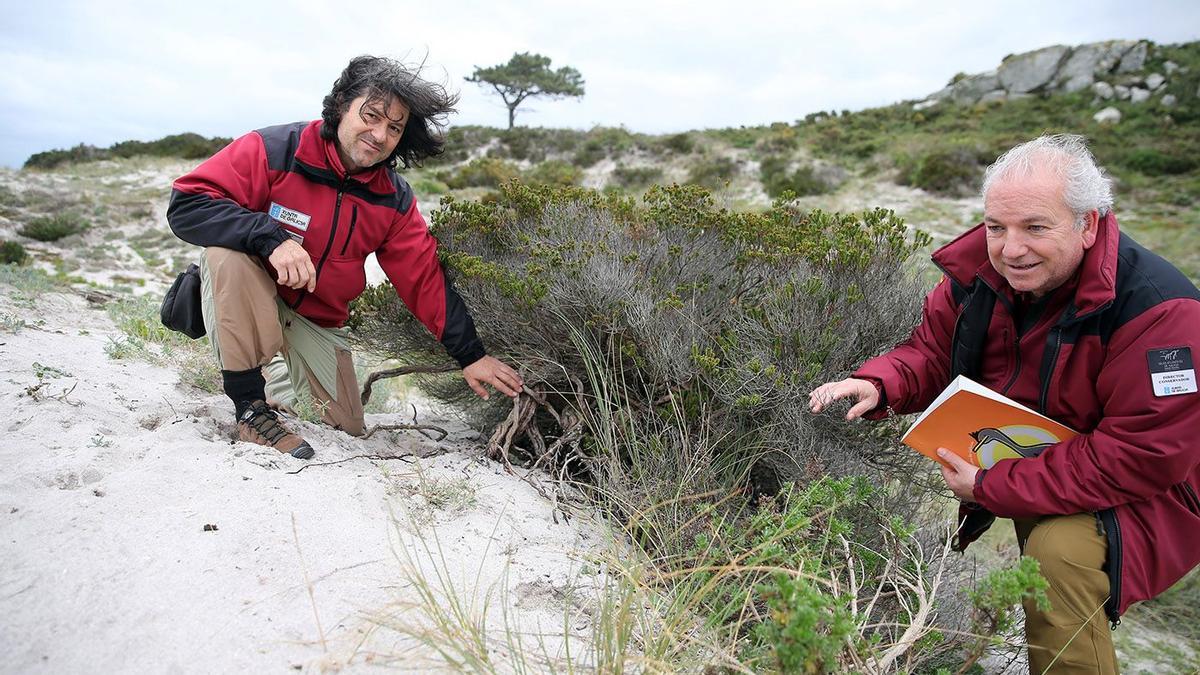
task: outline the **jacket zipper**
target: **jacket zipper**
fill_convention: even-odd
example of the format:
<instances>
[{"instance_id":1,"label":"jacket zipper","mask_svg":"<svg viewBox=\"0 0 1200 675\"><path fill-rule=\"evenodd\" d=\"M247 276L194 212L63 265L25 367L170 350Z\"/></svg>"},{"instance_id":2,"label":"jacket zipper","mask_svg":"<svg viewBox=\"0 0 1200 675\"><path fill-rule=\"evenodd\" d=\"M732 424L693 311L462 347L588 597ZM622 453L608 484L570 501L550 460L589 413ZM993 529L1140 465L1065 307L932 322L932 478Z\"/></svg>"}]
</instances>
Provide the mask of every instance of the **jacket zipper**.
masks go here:
<instances>
[{"instance_id":1,"label":"jacket zipper","mask_svg":"<svg viewBox=\"0 0 1200 675\"><path fill-rule=\"evenodd\" d=\"M1121 576L1122 562L1122 539L1119 523L1114 509L1110 508L1102 511L1098 514L1103 524L1108 545L1108 568L1107 573L1110 584L1110 596L1105 605L1106 616L1114 629L1121 623L1118 609L1120 604L1122 580Z\"/></svg>"},{"instance_id":2,"label":"jacket zipper","mask_svg":"<svg viewBox=\"0 0 1200 675\"><path fill-rule=\"evenodd\" d=\"M346 187L346 178L340 182L337 192L334 211L331 225L329 238L325 248L315 268L314 281L314 285L318 282L321 271L333 246L336 235L341 203ZM303 289L294 304L290 305L291 309L295 310L307 296L307 289Z\"/></svg>"},{"instance_id":3,"label":"jacket zipper","mask_svg":"<svg viewBox=\"0 0 1200 675\"><path fill-rule=\"evenodd\" d=\"M1062 330L1061 326L1055 326L1052 330L1054 335L1051 349L1050 358L1044 360L1043 372L1040 374L1042 379L1039 400L1039 412L1047 415L1048 395L1051 381L1061 346L1062 338Z\"/></svg>"},{"instance_id":4,"label":"jacket zipper","mask_svg":"<svg viewBox=\"0 0 1200 675\"><path fill-rule=\"evenodd\" d=\"M352 213L347 236L341 249L339 255L345 255L348 246L353 236L357 215L357 205L352 203Z\"/></svg>"}]
</instances>

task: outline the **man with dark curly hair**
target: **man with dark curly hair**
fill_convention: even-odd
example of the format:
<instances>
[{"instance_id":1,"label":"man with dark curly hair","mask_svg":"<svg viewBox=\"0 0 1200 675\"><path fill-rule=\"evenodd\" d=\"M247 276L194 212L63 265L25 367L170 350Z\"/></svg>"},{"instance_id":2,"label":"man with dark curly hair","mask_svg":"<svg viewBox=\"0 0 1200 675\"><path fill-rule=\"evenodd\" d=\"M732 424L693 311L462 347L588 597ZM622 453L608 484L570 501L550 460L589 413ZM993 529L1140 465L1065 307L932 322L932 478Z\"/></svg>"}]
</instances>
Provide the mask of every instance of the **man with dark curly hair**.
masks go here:
<instances>
[{"instance_id":1,"label":"man with dark curly hair","mask_svg":"<svg viewBox=\"0 0 1200 675\"><path fill-rule=\"evenodd\" d=\"M355 436L363 433L363 413L345 328L350 302L365 290L365 259L373 253L404 303L461 365L466 382L481 398L488 398L487 385L512 398L522 389L522 379L512 368L486 354L466 307L449 282L437 258L437 244L418 209L411 186L393 170L398 162L409 168L443 151L445 120L458 98L397 60L362 55L351 60L324 99L321 120L269 127L245 134L175 182L167 217L172 229L182 240L204 247L201 269L204 324L221 366L224 390L234 403L239 439L272 447L306 460L315 453L307 442L283 426L275 409L304 399L319 409L326 422Z\"/></svg>"}]
</instances>

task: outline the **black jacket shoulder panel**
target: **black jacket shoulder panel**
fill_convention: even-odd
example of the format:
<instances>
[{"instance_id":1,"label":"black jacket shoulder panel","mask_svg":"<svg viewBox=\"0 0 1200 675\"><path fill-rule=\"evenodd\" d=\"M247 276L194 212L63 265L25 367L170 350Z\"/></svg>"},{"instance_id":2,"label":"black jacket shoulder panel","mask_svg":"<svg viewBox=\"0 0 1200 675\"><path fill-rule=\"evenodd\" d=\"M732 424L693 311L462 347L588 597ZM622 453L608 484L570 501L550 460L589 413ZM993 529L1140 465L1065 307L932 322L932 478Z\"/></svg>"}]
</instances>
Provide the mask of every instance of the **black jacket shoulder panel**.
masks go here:
<instances>
[{"instance_id":1,"label":"black jacket shoulder panel","mask_svg":"<svg viewBox=\"0 0 1200 675\"><path fill-rule=\"evenodd\" d=\"M295 161L294 157L299 145L301 133L307 125L301 122L272 126L256 130L264 142L269 168L276 171L293 171Z\"/></svg>"},{"instance_id":2,"label":"black jacket shoulder panel","mask_svg":"<svg viewBox=\"0 0 1200 675\"><path fill-rule=\"evenodd\" d=\"M398 202L397 208L400 213L407 213L412 206L414 199L414 193L411 187L407 181L394 171L392 171L391 175L396 191L396 195Z\"/></svg>"},{"instance_id":3,"label":"black jacket shoulder panel","mask_svg":"<svg viewBox=\"0 0 1200 675\"><path fill-rule=\"evenodd\" d=\"M396 210L401 213L405 213L411 205L413 200L412 190L405 181L394 174L394 172L390 172L396 189L395 193L383 195L370 191L366 185L352 180L347 182L345 189L347 193L352 195L369 204L377 206L382 206Z\"/></svg>"},{"instance_id":4,"label":"black jacket shoulder panel","mask_svg":"<svg viewBox=\"0 0 1200 675\"><path fill-rule=\"evenodd\" d=\"M1166 301L1184 298L1200 301L1200 291L1186 276L1170 263L1142 246L1122 232L1119 245L1116 285L1116 294L1112 306L1090 321L1086 321L1085 333L1097 334L1106 343L1114 332L1152 308Z\"/></svg>"}]
</instances>

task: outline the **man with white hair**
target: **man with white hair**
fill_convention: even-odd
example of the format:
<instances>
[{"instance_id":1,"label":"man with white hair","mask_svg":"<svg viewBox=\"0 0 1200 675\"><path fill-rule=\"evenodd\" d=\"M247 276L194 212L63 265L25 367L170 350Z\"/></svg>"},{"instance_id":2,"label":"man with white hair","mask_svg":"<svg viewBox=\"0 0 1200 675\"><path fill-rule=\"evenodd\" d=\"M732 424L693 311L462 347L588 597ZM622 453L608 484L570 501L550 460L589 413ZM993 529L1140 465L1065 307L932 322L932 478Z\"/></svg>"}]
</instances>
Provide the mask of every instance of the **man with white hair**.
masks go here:
<instances>
[{"instance_id":1,"label":"man with white hair","mask_svg":"<svg viewBox=\"0 0 1200 675\"><path fill-rule=\"evenodd\" d=\"M1024 603L1031 672L1115 673L1118 668L1106 619L1116 626L1129 604L1155 597L1200 563L1200 403L1192 357L1200 338L1200 291L1178 270L1119 231L1112 210L1111 185L1078 135L1044 136L1011 149L986 171L983 189L985 220L932 255L945 276L926 299L922 321L909 339L886 354L867 361L849 378L814 389L809 406L818 413L835 399L853 399L847 419L923 411L956 375L965 375L1081 432L1031 458L1004 460L985 471L941 449L943 478L964 504L954 548L960 551L990 526L996 515L1013 519L1022 553L1038 560L1049 585L1050 611Z\"/></svg>"}]
</instances>

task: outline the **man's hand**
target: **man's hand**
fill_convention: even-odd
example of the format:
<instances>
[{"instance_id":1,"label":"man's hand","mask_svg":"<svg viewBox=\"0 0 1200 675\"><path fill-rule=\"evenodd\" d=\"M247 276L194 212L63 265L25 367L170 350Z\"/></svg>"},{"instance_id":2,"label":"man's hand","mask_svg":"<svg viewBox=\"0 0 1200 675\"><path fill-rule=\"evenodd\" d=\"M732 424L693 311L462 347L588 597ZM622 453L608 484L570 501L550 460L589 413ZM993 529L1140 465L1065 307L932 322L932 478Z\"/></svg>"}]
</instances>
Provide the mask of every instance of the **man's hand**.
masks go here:
<instances>
[{"instance_id":1,"label":"man's hand","mask_svg":"<svg viewBox=\"0 0 1200 675\"><path fill-rule=\"evenodd\" d=\"M277 283L294 289L306 288L308 292L312 292L316 285L316 278L315 269L310 255L294 240L288 239L275 248L267 260L278 274Z\"/></svg>"},{"instance_id":2,"label":"man's hand","mask_svg":"<svg viewBox=\"0 0 1200 675\"><path fill-rule=\"evenodd\" d=\"M966 502L975 502L974 489L976 478L979 468L963 459L951 451L940 447L937 451L938 456L946 463L941 466L941 472L946 483L958 498Z\"/></svg>"},{"instance_id":3,"label":"man's hand","mask_svg":"<svg viewBox=\"0 0 1200 675\"><path fill-rule=\"evenodd\" d=\"M849 378L836 382L825 383L810 393L809 407L813 413L820 413L829 404L838 399L852 397L856 402L849 410L846 415L846 420L853 420L878 406L879 402L879 392L871 382L862 379Z\"/></svg>"},{"instance_id":4,"label":"man's hand","mask_svg":"<svg viewBox=\"0 0 1200 675\"><path fill-rule=\"evenodd\" d=\"M463 375L467 383L475 393L485 401L489 399L489 393L483 385L488 384L504 395L514 398L518 395L523 386L523 381L519 374L502 362L492 356L485 356L463 368Z\"/></svg>"}]
</instances>

